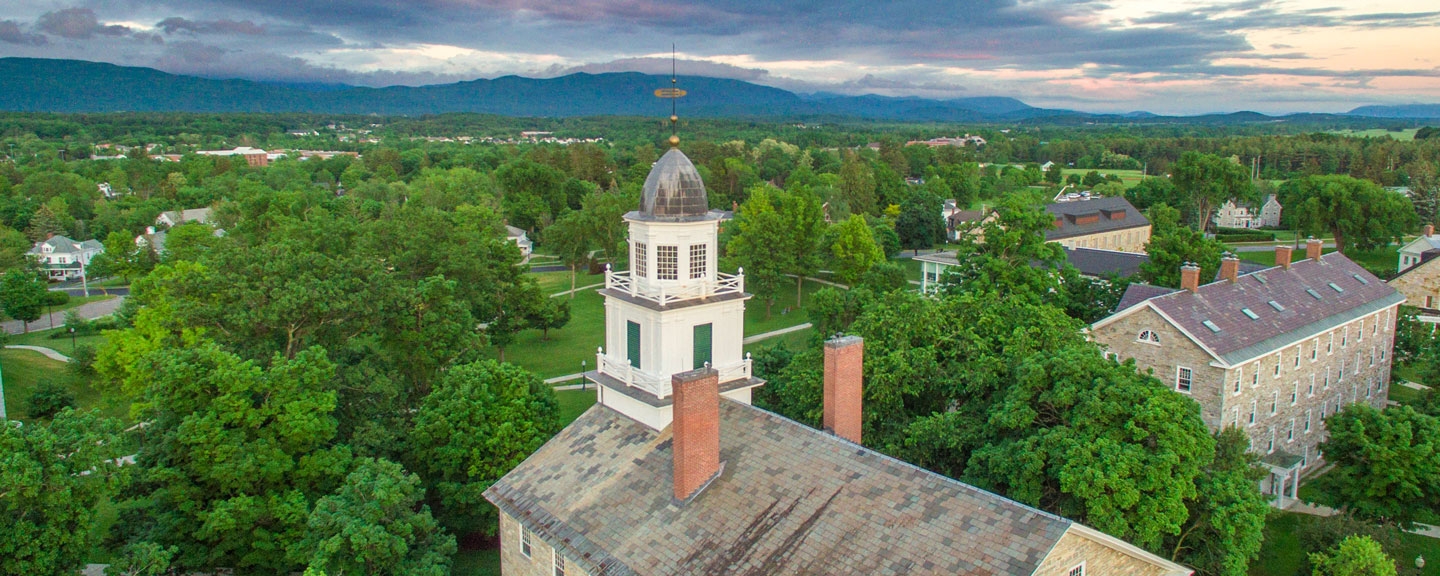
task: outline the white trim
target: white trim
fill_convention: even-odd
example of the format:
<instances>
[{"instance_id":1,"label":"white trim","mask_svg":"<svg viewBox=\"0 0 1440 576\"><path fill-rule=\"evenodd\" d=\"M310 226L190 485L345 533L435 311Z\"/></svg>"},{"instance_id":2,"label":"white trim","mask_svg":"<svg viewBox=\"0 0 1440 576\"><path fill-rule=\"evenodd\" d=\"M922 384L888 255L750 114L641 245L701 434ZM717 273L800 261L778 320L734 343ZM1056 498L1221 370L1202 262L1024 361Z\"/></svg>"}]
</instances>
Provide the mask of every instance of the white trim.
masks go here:
<instances>
[{"instance_id":1,"label":"white trim","mask_svg":"<svg viewBox=\"0 0 1440 576\"><path fill-rule=\"evenodd\" d=\"M1079 564L1073 566L1066 571L1066 576L1086 576L1086 562L1082 560ZM1078 570L1078 574L1075 572Z\"/></svg>"},{"instance_id":2,"label":"white trim","mask_svg":"<svg viewBox=\"0 0 1440 576\"><path fill-rule=\"evenodd\" d=\"M1190 368L1176 365L1176 370L1173 388L1177 391L1189 395L1193 393L1194 383L1194 370ZM1182 371L1187 372L1188 376L1185 390L1180 388L1180 384Z\"/></svg>"}]
</instances>

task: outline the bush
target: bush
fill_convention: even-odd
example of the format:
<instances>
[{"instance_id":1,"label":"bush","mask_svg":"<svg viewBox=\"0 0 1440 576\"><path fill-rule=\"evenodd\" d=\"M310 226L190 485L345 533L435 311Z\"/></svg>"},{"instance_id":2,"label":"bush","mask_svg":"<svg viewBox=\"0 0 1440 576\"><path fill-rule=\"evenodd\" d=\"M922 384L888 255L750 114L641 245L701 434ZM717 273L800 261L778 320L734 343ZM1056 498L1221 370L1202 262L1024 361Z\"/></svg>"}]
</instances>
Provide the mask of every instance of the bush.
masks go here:
<instances>
[{"instance_id":1,"label":"bush","mask_svg":"<svg viewBox=\"0 0 1440 576\"><path fill-rule=\"evenodd\" d=\"M1275 233L1257 230L1247 229L1225 228L1218 227L1215 229L1216 239L1222 242L1252 242L1275 241Z\"/></svg>"},{"instance_id":2,"label":"bush","mask_svg":"<svg viewBox=\"0 0 1440 576\"><path fill-rule=\"evenodd\" d=\"M88 345L79 345L74 349L70 355L71 360L66 367L72 374L78 377L87 379L95 375L94 363L97 355L95 347Z\"/></svg>"},{"instance_id":3,"label":"bush","mask_svg":"<svg viewBox=\"0 0 1440 576\"><path fill-rule=\"evenodd\" d=\"M61 291L47 291L44 300L45 305L53 307L65 305L70 301L70 297L68 293Z\"/></svg>"},{"instance_id":4,"label":"bush","mask_svg":"<svg viewBox=\"0 0 1440 576\"><path fill-rule=\"evenodd\" d=\"M26 411L31 418L42 419L50 419L64 409L76 407L74 397L63 387L48 380L42 380L38 385L35 391L26 399Z\"/></svg>"}]
</instances>

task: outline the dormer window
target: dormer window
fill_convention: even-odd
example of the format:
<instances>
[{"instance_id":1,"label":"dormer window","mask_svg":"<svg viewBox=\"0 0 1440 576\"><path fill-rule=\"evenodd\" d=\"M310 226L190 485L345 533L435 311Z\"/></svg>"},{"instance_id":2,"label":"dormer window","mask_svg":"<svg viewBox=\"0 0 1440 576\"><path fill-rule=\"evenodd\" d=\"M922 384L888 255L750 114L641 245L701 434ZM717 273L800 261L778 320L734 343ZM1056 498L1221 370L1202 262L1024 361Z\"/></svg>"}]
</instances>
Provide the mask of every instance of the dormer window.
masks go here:
<instances>
[{"instance_id":1,"label":"dormer window","mask_svg":"<svg viewBox=\"0 0 1440 576\"><path fill-rule=\"evenodd\" d=\"M1151 330L1142 330L1137 339L1138 341L1151 344L1158 345L1160 344L1160 340L1158 334Z\"/></svg>"}]
</instances>

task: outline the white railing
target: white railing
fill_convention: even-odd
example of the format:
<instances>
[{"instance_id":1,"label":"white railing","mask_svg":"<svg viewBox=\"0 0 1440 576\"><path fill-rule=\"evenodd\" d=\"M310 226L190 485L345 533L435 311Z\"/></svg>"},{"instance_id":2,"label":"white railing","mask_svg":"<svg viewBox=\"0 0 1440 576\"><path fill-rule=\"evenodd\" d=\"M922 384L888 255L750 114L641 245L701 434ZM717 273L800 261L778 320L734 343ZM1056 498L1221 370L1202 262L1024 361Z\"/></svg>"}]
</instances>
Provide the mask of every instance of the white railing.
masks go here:
<instances>
[{"instance_id":1,"label":"white railing","mask_svg":"<svg viewBox=\"0 0 1440 576\"><path fill-rule=\"evenodd\" d=\"M662 281L633 277L630 271L612 271L607 264L606 279L606 288L623 292L635 297L647 299L662 305L666 305L685 300L731 294L744 293L744 273L742 268L734 275L717 273L715 279L698 279L679 281Z\"/></svg>"},{"instance_id":2,"label":"white railing","mask_svg":"<svg viewBox=\"0 0 1440 576\"><path fill-rule=\"evenodd\" d=\"M673 392L671 379L667 376L657 375L632 367L627 359L614 358L605 354L602 349L597 349L596 365L599 372L623 382L626 386L640 389L661 398L669 397ZM712 366L718 373L718 382L723 383L741 379L750 379L752 374L752 360L748 352L744 359L727 365Z\"/></svg>"}]
</instances>

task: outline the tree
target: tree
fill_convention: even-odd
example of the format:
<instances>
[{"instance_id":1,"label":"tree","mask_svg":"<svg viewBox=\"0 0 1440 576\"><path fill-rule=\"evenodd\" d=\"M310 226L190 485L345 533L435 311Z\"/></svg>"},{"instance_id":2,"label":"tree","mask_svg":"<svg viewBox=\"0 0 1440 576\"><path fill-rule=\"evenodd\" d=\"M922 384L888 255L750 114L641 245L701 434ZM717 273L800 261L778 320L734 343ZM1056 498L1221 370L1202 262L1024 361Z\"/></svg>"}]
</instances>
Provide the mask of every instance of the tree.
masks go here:
<instances>
[{"instance_id":1,"label":"tree","mask_svg":"<svg viewBox=\"0 0 1440 576\"><path fill-rule=\"evenodd\" d=\"M552 167L523 159L502 166L495 171L495 179L501 193L501 203L512 225L531 231L536 231L557 217L567 206L567 199L564 187L566 177L564 173Z\"/></svg>"},{"instance_id":2,"label":"tree","mask_svg":"<svg viewBox=\"0 0 1440 576\"><path fill-rule=\"evenodd\" d=\"M455 538L444 531L421 502L424 494L419 477L408 473L397 463L367 458L361 460L335 492L318 500L308 517L306 537L290 549L291 559L307 564L307 570L318 570L330 574L445 576L450 573L450 558L456 550Z\"/></svg>"},{"instance_id":3,"label":"tree","mask_svg":"<svg viewBox=\"0 0 1440 576\"><path fill-rule=\"evenodd\" d=\"M840 179L839 184L841 195L853 214L861 214L874 213L876 209L876 178L869 164L852 152L846 152L844 157L839 175Z\"/></svg>"},{"instance_id":4,"label":"tree","mask_svg":"<svg viewBox=\"0 0 1440 576\"><path fill-rule=\"evenodd\" d=\"M848 284L856 283L874 264L885 260L884 254L876 243L873 234L864 217L858 214L853 214L846 220L836 225L835 239L831 249L834 260L836 276L839 281Z\"/></svg>"},{"instance_id":5,"label":"tree","mask_svg":"<svg viewBox=\"0 0 1440 576\"><path fill-rule=\"evenodd\" d=\"M453 532L464 535L474 532L493 534L498 524L494 508L482 495L487 488L536 450L562 427L558 417L558 404L552 388L532 373L510 364L483 361L459 366L450 370L421 405L416 415L407 462L425 481L429 501L441 523Z\"/></svg>"},{"instance_id":6,"label":"tree","mask_svg":"<svg viewBox=\"0 0 1440 576\"><path fill-rule=\"evenodd\" d=\"M48 290L39 275L31 271L20 269L10 269L0 279L0 296L3 300L0 305L6 315L21 321L24 325L23 331L28 334L28 324L39 319L42 315Z\"/></svg>"},{"instance_id":7,"label":"tree","mask_svg":"<svg viewBox=\"0 0 1440 576\"><path fill-rule=\"evenodd\" d=\"M30 219L30 225L26 233L32 242L42 242L55 235L63 235L67 233L59 218L48 204L41 206Z\"/></svg>"},{"instance_id":8,"label":"tree","mask_svg":"<svg viewBox=\"0 0 1440 576\"><path fill-rule=\"evenodd\" d=\"M1342 175L1330 176L1309 176L1288 181L1279 188L1279 200L1284 207L1283 218L1289 226L1301 232L1316 235L1330 234L1334 237L1337 249L1342 252L1351 247L1368 251L1398 239L1416 226L1417 215L1408 198L1398 193L1385 190L1373 182Z\"/></svg>"},{"instance_id":9,"label":"tree","mask_svg":"<svg viewBox=\"0 0 1440 576\"><path fill-rule=\"evenodd\" d=\"M171 573L170 568L171 560L178 551L176 547L167 548L151 542L141 542L127 545L116 562L105 568L106 576L164 576Z\"/></svg>"},{"instance_id":10,"label":"tree","mask_svg":"<svg viewBox=\"0 0 1440 576\"><path fill-rule=\"evenodd\" d=\"M1249 437L1238 428L1226 427L1216 435L1215 457L1196 479L1197 497L1187 503L1189 515L1179 534L1166 539L1164 546L1169 550L1171 559L1196 569L1198 573L1219 576L1245 576L1250 561L1258 557L1263 540L1264 525L1269 509L1268 499L1258 490L1258 483L1266 473L1258 466L1258 456L1249 451Z\"/></svg>"},{"instance_id":11,"label":"tree","mask_svg":"<svg viewBox=\"0 0 1440 576\"><path fill-rule=\"evenodd\" d=\"M28 262L27 252L31 248L32 244L24 234L0 223L0 271L26 266Z\"/></svg>"},{"instance_id":12,"label":"tree","mask_svg":"<svg viewBox=\"0 0 1440 576\"><path fill-rule=\"evenodd\" d=\"M1422 510L1440 507L1440 458L1435 457L1440 447L1440 422L1434 417L1419 413L1409 406L1394 407L1381 411L1362 403L1353 403L1325 422L1329 437L1319 447L1334 468L1321 480L1339 500L1333 504L1358 517L1397 524L1408 529Z\"/></svg>"},{"instance_id":13,"label":"tree","mask_svg":"<svg viewBox=\"0 0 1440 576\"><path fill-rule=\"evenodd\" d=\"M963 237L956 253L958 265L950 269L944 279L950 292L998 293L1024 298L1037 303L1045 301L1061 289L1056 271L1064 265L1064 253L1061 245L1045 241L1045 232L1053 227L1054 217L1042 207L1037 197L1021 194L1015 194L1002 199L995 209L995 217L984 222L977 237Z\"/></svg>"},{"instance_id":14,"label":"tree","mask_svg":"<svg viewBox=\"0 0 1440 576\"><path fill-rule=\"evenodd\" d=\"M1218 241L1205 237L1203 233L1180 223L1180 212L1163 204L1156 204L1150 208L1149 214L1152 228L1151 237L1145 248L1150 258L1140 266L1140 277L1148 283L1175 288L1180 287L1180 268L1185 263L1194 263L1201 267L1200 278L1212 278L1218 273L1223 247Z\"/></svg>"},{"instance_id":15,"label":"tree","mask_svg":"<svg viewBox=\"0 0 1440 576\"><path fill-rule=\"evenodd\" d=\"M1050 167L1045 171L1044 180L1054 186L1060 185L1063 181L1063 169L1060 163L1052 163Z\"/></svg>"},{"instance_id":16,"label":"tree","mask_svg":"<svg viewBox=\"0 0 1440 576\"><path fill-rule=\"evenodd\" d=\"M19 427L8 421L0 424L0 493L0 513L5 519L5 528L0 531L0 575L74 575L94 546L98 504L113 498L119 487L118 468L108 461L119 456L119 425L117 421L100 417L97 411L79 412L65 409L48 424L32 422Z\"/></svg>"},{"instance_id":17,"label":"tree","mask_svg":"<svg viewBox=\"0 0 1440 576\"><path fill-rule=\"evenodd\" d=\"M895 229L900 239L902 247L914 250L917 255L919 250L923 248L928 249L935 243L943 239L945 231L942 200L925 192L921 192L910 197L901 205L901 213L895 225Z\"/></svg>"},{"instance_id":18,"label":"tree","mask_svg":"<svg viewBox=\"0 0 1440 576\"><path fill-rule=\"evenodd\" d=\"M540 307L534 310L527 319L530 326L542 330L542 340L548 341L548 331L552 329L561 329L570 321L571 315L569 302L553 298L546 298Z\"/></svg>"},{"instance_id":19,"label":"tree","mask_svg":"<svg viewBox=\"0 0 1440 576\"><path fill-rule=\"evenodd\" d=\"M787 255L784 260L787 265L786 272L796 277L796 306L802 306L803 284L804 280L818 271L822 261L820 249L824 234L824 222L820 199L808 190L802 189L788 192L781 197L780 213L787 236L787 240L784 245Z\"/></svg>"},{"instance_id":20,"label":"tree","mask_svg":"<svg viewBox=\"0 0 1440 576\"><path fill-rule=\"evenodd\" d=\"M544 231L543 239L546 246L557 254L570 269L571 288L569 298L574 299L577 268L588 262L592 243L592 237L589 232L584 212L572 211L567 213Z\"/></svg>"},{"instance_id":21,"label":"tree","mask_svg":"<svg viewBox=\"0 0 1440 576\"><path fill-rule=\"evenodd\" d=\"M736 223L737 233L727 243L726 252L732 265L744 270L746 288L762 298L766 305L766 317L770 318L774 301L785 270L791 267L788 260L789 252L783 249L790 241L790 234L786 227L786 220L775 209L770 200L772 192L763 185L752 190L747 200L742 204Z\"/></svg>"},{"instance_id":22,"label":"tree","mask_svg":"<svg viewBox=\"0 0 1440 576\"><path fill-rule=\"evenodd\" d=\"M1314 568L1314 576L1395 576L1397 572L1394 561L1385 554L1379 543L1367 536L1349 536L1336 547L1328 551L1310 554L1309 559Z\"/></svg>"},{"instance_id":23,"label":"tree","mask_svg":"<svg viewBox=\"0 0 1440 576\"><path fill-rule=\"evenodd\" d=\"M1199 229L1202 233L1208 228L1213 211L1227 200L1238 199L1249 201L1253 200L1248 171L1237 163L1218 156L1191 151L1187 151L1170 167L1177 194L1188 202L1193 211Z\"/></svg>"}]
</instances>

